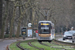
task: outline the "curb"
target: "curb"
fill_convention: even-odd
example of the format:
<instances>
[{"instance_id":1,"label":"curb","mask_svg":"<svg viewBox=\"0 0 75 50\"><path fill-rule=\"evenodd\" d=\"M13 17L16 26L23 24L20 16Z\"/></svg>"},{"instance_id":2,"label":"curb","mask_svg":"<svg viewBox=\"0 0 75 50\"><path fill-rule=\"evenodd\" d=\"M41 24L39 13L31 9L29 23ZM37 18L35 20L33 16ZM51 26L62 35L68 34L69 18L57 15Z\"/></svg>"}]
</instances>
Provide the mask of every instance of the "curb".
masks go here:
<instances>
[{"instance_id":1,"label":"curb","mask_svg":"<svg viewBox=\"0 0 75 50\"><path fill-rule=\"evenodd\" d=\"M10 50L8 48L8 44L6 47L6 50Z\"/></svg>"},{"instance_id":2,"label":"curb","mask_svg":"<svg viewBox=\"0 0 75 50\"><path fill-rule=\"evenodd\" d=\"M0 42L4 40L5 39L0 39Z\"/></svg>"},{"instance_id":3,"label":"curb","mask_svg":"<svg viewBox=\"0 0 75 50\"><path fill-rule=\"evenodd\" d=\"M68 45L66 44L71 45L75 46L75 43L73 43L65 42L54 39L54 41L65 44Z\"/></svg>"},{"instance_id":4,"label":"curb","mask_svg":"<svg viewBox=\"0 0 75 50\"><path fill-rule=\"evenodd\" d=\"M8 46L8 50L11 50L9 47L11 44Z\"/></svg>"},{"instance_id":5,"label":"curb","mask_svg":"<svg viewBox=\"0 0 75 50\"><path fill-rule=\"evenodd\" d=\"M8 45L7 44L6 50L12 50L8 47L12 44Z\"/></svg>"}]
</instances>

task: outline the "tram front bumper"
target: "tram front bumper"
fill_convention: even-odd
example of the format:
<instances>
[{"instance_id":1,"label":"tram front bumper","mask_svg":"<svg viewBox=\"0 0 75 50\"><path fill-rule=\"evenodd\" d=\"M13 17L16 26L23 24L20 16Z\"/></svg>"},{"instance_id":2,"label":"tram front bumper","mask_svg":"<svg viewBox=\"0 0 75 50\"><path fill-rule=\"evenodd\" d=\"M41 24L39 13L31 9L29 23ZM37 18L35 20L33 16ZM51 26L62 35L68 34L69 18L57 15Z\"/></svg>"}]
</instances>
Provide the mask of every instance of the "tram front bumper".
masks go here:
<instances>
[{"instance_id":1,"label":"tram front bumper","mask_svg":"<svg viewBox=\"0 0 75 50\"><path fill-rule=\"evenodd\" d=\"M38 40L52 40L51 37L38 37Z\"/></svg>"}]
</instances>

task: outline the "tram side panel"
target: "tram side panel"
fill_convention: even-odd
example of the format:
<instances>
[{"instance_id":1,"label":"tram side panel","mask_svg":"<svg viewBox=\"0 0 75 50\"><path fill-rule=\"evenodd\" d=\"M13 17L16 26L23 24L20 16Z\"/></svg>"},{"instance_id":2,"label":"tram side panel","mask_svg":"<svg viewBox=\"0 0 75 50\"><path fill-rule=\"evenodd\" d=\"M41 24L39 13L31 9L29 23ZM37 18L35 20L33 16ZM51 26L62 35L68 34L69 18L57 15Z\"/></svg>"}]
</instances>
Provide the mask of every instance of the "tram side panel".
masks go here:
<instances>
[{"instance_id":1,"label":"tram side panel","mask_svg":"<svg viewBox=\"0 0 75 50\"><path fill-rule=\"evenodd\" d=\"M55 39L55 29L51 29L51 38L52 40Z\"/></svg>"}]
</instances>

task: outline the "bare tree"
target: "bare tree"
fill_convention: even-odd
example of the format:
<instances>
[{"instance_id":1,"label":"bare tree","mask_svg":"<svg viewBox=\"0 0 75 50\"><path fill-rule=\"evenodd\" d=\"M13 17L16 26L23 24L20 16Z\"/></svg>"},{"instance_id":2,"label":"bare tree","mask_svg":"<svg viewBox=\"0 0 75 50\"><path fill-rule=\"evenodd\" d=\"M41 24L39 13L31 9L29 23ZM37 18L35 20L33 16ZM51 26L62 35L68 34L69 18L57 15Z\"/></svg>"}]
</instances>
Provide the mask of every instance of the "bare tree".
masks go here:
<instances>
[{"instance_id":1,"label":"bare tree","mask_svg":"<svg viewBox=\"0 0 75 50\"><path fill-rule=\"evenodd\" d=\"M1 35L2 23L2 2L3 4L2 0L0 0L0 37L1 39ZM3 35L2 34L2 36L3 36Z\"/></svg>"}]
</instances>

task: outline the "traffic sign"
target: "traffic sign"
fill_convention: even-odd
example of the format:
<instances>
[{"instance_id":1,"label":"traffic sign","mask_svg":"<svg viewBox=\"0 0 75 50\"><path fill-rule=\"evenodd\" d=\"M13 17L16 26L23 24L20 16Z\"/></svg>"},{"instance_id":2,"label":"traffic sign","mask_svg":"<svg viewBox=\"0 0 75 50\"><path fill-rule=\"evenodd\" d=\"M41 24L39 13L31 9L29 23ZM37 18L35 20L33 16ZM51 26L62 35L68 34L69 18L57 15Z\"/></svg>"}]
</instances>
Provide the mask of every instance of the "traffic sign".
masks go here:
<instances>
[{"instance_id":1,"label":"traffic sign","mask_svg":"<svg viewBox=\"0 0 75 50\"><path fill-rule=\"evenodd\" d=\"M37 33L38 33L38 30L34 31Z\"/></svg>"}]
</instances>

